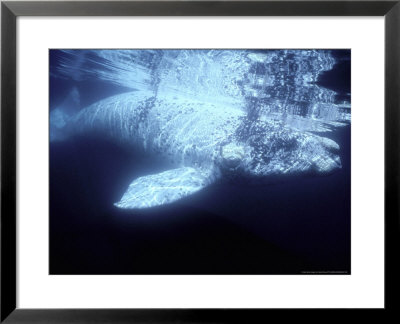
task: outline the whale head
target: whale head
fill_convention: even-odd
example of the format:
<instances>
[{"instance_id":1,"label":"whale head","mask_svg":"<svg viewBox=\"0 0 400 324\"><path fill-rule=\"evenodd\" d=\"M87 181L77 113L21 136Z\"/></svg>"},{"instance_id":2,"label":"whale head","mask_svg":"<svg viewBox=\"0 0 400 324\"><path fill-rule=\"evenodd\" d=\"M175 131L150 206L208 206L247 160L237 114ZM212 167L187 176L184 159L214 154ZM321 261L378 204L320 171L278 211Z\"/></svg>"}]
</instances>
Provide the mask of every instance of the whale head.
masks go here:
<instances>
[{"instance_id":1,"label":"whale head","mask_svg":"<svg viewBox=\"0 0 400 324\"><path fill-rule=\"evenodd\" d=\"M341 168L341 160L339 155L340 149L339 145L333 140L307 132L300 132L284 126L283 124L276 124L260 121L255 122L244 132L237 134L235 140L222 146L221 149L221 168L225 174L245 175L259 178L263 178L276 175L308 173L327 174Z\"/></svg>"}]
</instances>

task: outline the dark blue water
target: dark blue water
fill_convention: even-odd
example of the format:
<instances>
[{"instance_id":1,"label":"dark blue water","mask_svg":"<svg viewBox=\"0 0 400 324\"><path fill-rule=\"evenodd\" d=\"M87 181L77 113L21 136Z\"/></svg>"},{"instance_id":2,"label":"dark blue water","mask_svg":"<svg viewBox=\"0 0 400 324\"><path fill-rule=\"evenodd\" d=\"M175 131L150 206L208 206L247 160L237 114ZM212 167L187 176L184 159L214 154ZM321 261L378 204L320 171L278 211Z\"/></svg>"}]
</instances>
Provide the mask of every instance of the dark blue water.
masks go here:
<instances>
[{"instance_id":1,"label":"dark blue water","mask_svg":"<svg viewBox=\"0 0 400 324\"><path fill-rule=\"evenodd\" d=\"M50 143L50 274L296 274L308 271L336 271L350 273L350 156L350 124L326 136L335 140L341 147L342 169L328 176L298 176L261 186L220 182L196 194L169 205L143 210L121 210L112 205L119 200L131 181L139 176L164 169L161 162L144 156L138 152L127 152L115 144L94 138L76 137L64 142ZM129 90L102 82L88 82L57 79L50 77L52 107L56 106L74 85L80 90L82 107L111 95ZM350 67L345 56L331 73L320 78L321 85L334 90L348 100Z\"/></svg>"},{"instance_id":2,"label":"dark blue water","mask_svg":"<svg viewBox=\"0 0 400 324\"><path fill-rule=\"evenodd\" d=\"M337 133L337 139L343 149L342 157L343 169L329 176L319 177L301 177L266 186L240 186L219 184L174 204L141 211L126 211L115 208L112 204L118 200L131 180L137 176L157 169L157 162L126 153L112 144L101 141L79 138L67 143L50 145L50 273L58 274L206 273L297 273L308 270L319 271L350 270L350 148L347 144L351 131L347 128Z\"/></svg>"}]
</instances>

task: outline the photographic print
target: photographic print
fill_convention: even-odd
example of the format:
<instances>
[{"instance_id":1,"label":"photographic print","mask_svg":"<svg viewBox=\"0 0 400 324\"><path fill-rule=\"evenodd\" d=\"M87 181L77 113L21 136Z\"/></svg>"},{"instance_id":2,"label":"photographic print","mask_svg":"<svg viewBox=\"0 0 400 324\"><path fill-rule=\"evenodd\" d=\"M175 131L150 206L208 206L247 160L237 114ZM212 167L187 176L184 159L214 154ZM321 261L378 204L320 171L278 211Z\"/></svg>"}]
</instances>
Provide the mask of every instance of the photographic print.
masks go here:
<instances>
[{"instance_id":1,"label":"photographic print","mask_svg":"<svg viewBox=\"0 0 400 324\"><path fill-rule=\"evenodd\" d=\"M50 261L49 274L350 274L351 172L351 50L345 49L50 49L49 68Z\"/></svg>"}]
</instances>

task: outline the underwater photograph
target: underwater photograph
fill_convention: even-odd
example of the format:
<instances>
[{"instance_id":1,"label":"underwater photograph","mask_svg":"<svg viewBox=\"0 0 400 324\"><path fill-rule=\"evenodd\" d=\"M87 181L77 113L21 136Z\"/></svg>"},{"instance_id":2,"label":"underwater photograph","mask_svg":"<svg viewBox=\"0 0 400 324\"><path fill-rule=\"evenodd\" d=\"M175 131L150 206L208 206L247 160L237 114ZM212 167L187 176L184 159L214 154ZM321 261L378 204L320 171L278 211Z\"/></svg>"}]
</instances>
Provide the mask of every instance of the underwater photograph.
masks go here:
<instances>
[{"instance_id":1,"label":"underwater photograph","mask_svg":"<svg viewBox=\"0 0 400 324\"><path fill-rule=\"evenodd\" d=\"M49 49L49 274L56 275L214 274L273 275L287 274L306 275L350 275L351 268L351 49Z\"/></svg>"}]
</instances>

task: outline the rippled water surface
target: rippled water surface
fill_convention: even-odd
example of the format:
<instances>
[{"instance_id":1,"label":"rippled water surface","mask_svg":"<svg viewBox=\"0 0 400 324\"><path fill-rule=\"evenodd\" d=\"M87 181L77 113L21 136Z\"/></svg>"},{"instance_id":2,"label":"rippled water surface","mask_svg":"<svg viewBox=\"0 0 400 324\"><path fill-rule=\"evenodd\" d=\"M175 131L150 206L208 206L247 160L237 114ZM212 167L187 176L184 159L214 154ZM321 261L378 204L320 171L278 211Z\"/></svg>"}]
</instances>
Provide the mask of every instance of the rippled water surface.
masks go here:
<instances>
[{"instance_id":1,"label":"rippled water surface","mask_svg":"<svg viewBox=\"0 0 400 324\"><path fill-rule=\"evenodd\" d=\"M307 271L334 271L338 273L350 273L350 133L351 128L350 51L344 50L50 50L50 273L55 274L234 274L295 274Z\"/></svg>"}]
</instances>

